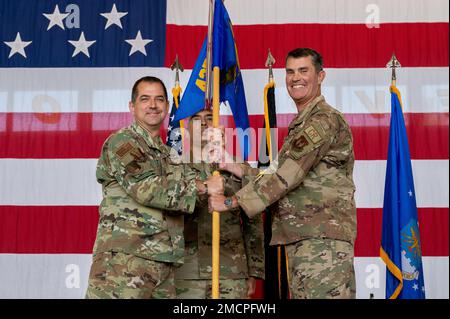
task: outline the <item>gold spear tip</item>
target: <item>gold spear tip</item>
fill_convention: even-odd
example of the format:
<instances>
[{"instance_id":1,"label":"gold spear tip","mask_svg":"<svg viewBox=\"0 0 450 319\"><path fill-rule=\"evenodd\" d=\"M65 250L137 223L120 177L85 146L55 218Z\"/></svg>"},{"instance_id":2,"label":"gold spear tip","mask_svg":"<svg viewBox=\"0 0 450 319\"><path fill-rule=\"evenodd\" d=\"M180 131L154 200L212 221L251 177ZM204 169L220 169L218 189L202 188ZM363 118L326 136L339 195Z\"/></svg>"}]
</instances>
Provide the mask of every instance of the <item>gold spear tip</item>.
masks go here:
<instances>
[{"instance_id":1,"label":"gold spear tip","mask_svg":"<svg viewBox=\"0 0 450 319\"><path fill-rule=\"evenodd\" d=\"M275 63L276 62L274 58L271 53L270 48L268 50L268 55L265 65L267 67L272 67Z\"/></svg>"},{"instance_id":2,"label":"gold spear tip","mask_svg":"<svg viewBox=\"0 0 450 319\"><path fill-rule=\"evenodd\" d=\"M386 67L389 68L400 68L401 66L400 62L398 60L395 55L395 53L393 53L391 58L389 62L387 63Z\"/></svg>"},{"instance_id":3,"label":"gold spear tip","mask_svg":"<svg viewBox=\"0 0 450 319\"><path fill-rule=\"evenodd\" d=\"M184 70L184 69L182 65L180 63L178 58L178 54L176 54L176 56L175 60L171 66L171 70L175 70L173 69L180 70L182 73Z\"/></svg>"}]
</instances>

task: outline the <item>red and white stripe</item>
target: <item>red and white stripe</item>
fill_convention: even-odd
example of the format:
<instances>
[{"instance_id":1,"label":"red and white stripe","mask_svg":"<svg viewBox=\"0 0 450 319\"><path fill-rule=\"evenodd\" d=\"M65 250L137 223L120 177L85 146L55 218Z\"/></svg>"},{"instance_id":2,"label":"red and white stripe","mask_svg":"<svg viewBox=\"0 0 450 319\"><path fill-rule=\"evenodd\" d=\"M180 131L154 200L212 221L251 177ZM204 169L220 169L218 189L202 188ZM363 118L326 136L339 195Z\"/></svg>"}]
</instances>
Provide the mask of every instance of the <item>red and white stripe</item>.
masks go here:
<instances>
[{"instance_id":1,"label":"red and white stripe","mask_svg":"<svg viewBox=\"0 0 450 319\"><path fill-rule=\"evenodd\" d=\"M381 221L390 113L390 71L384 68L394 50L403 67L397 71L397 84L402 94L418 205L427 298L448 298L449 186L448 126L449 122L448 59L448 0L401 0L393 2L385 0L300 1L296 0L227 0L225 4L233 22L252 127L261 127L263 122L263 106L262 93L267 80L267 70L263 67L269 47L277 60L275 67L276 97L280 144L290 121L295 115L295 108L286 92L284 81L284 56L294 47L307 46L315 48L324 55L326 75L323 92L328 102L343 112L351 126L354 137L356 161L354 175L358 213L358 235L355 247L358 298L368 298L371 292L377 298L383 298L385 267L378 257L381 233ZM131 86L138 77L150 74L161 77L169 87L175 76L168 67L177 53L186 70L181 76L181 86L185 88L206 32L207 6L205 0L168 0L167 21L166 68L32 69L0 69L0 179L4 185L0 194L0 298L82 298L85 291L98 218L97 208L101 198L101 189L95 180L95 167L102 143L110 132L128 124L132 120L127 110ZM222 122L231 126L233 122L230 110L222 108ZM371 19L378 9L379 21Z\"/></svg>"}]
</instances>

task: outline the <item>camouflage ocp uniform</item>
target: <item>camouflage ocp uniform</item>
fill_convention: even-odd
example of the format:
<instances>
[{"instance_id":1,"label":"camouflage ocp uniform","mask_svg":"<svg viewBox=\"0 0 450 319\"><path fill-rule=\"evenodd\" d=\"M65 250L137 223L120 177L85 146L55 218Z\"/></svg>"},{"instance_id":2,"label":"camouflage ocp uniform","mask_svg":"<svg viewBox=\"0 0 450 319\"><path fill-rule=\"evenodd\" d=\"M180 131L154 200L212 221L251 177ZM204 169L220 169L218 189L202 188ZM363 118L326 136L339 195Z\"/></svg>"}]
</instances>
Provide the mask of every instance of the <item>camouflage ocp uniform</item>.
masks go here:
<instances>
[{"instance_id":1,"label":"camouflage ocp uniform","mask_svg":"<svg viewBox=\"0 0 450 319\"><path fill-rule=\"evenodd\" d=\"M183 226L183 215L178 212L192 213L195 207L197 192L195 184L196 174L185 165L176 164L170 161L170 148L163 144L160 137L154 138L144 129L135 123L116 132L105 141L97 166L97 181L102 184L103 198L99 210L99 222L93 254L93 262L89 278L87 298L175 298L174 277L174 266L183 262L184 249Z\"/></svg>"},{"instance_id":2,"label":"camouflage ocp uniform","mask_svg":"<svg viewBox=\"0 0 450 319\"><path fill-rule=\"evenodd\" d=\"M220 299L242 299L247 297L247 278L252 277L264 279L264 236L261 216L250 220L239 208L230 212L220 214L220 272L219 285ZM212 215L208 210L207 196L201 196L193 215L185 215L185 232L186 248L185 263L175 271L175 279L178 299L200 299L211 298L212 250ZM231 196L243 186L241 180L224 171L222 175L225 179L225 196ZM203 180L212 174L213 166L208 164L189 164L193 170L197 172L198 176Z\"/></svg>"},{"instance_id":3,"label":"camouflage ocp uniform","mask_svg":"<svg viewBox=\"0 0 450 319\"><path fill-rule=\"evenodd\" d=\"M289 132L279 153L278 166L273 174L261 174L236 194L239 204L251 218L278 200L279 210L273 217L271 245L285 245L289 263L290 289L292 298L351 298L355 297L353 258L353 246L356 235L356 210L354 198L355 187L352 176L354 163L354 156L352 136L350 129L342 114L327 104L323 96L318 96L289 124Z\"/></svg>"}]
</instances>

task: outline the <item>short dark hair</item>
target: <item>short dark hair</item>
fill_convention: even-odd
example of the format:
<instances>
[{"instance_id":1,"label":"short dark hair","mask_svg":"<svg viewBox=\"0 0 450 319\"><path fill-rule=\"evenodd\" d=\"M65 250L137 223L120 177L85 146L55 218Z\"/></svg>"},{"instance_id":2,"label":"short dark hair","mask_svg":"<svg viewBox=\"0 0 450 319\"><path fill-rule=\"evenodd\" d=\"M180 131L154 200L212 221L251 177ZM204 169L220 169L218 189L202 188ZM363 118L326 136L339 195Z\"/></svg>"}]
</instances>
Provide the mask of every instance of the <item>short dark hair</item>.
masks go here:
<instances>
[{"instance_id":1,"label":"short dark hair","mask_svg":"<svg viewBox=\"0 0 450 319\"><path fill-rule=\"evenodd\" d=\"M141 82L154 83L160 83L163 88L165 98L168 100L167 90L165 85L162 80L156 77L152 76L146 76L141 78L135 82L132 89L131 100L134 103L136 101L138 94L138 86Z\"/></svg>"},{"instance_id":2,"label":"short dark hair","mask_svg":"<svg viewBox=\"0 0 450 319\"><path fill-rule=\"evenodd\" d=\"M286 63L289 57L295 58L306 57L311 56L314 67L315 65L316 72L319 72L323 70L323 60L321 54L316 51L310 48L296 48L288 53L286 59Z\"/></svg>"}]
</instances>

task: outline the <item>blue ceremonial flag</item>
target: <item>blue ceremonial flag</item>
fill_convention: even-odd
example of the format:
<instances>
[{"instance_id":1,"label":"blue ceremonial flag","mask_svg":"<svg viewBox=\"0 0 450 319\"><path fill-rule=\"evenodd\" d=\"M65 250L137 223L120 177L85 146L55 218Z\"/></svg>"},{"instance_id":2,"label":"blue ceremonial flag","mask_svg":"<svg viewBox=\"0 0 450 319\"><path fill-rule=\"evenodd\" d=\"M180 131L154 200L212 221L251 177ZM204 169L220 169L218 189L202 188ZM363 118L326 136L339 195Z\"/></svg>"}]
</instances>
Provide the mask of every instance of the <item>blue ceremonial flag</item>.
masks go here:
<instances>
[{"instance_id":1,"label":"blue ceremonial flag","mask_svg":"<svg viewBox=\"0 0 450 319\"><path fill-rule=\"evenodd\" d=\"M393 299L425 299L425 290L423 274L420 236L416 200L408 142L401 106L401 94L395 86L391 86L391 116L389 142L384 195L381 248L380 249L380 256L387 266L386 277L386 298Z\"/></svg>"},{"instance_id":2,"label":"blue ceremonial flag","mask_svg":"<svg viewBox=\"0 0 450 319\"><path fill-rule=\"evenodd\" d=\"M249 121L241 70L240 69L236 45L235 44L231 21L224 5L222 1L215 1L213 36L213 46L212 50L213 59L212 66L220 68L220 102L227 101L232 111L236 127L245 131L249 126ZM244 160L248 159L249 146L249 137L238 132L238 138L240 142L243 153Z\"/></svg>"},{"instance_id":3,"label":"blue ceremonial flag","mask_svg":"<svg viewBox=\"0 0 450 319\"><path fill-rule=\"evenodd\" d=\"M232 29L231 21L222 1L215 1L213 30L212 35L212 66L220 68L220 102L228 102L231 108L236 128L242 129L238 134L238 138L240 142L244 159L247 159L249 151L249 137L241 133L249 127L249 121L242 76L239 64L237 51ZM205 108L206 74L206 53L207 39L205 39L195 66L193 70L178 110L175 116L175 120L185 118L194 114Z\"/></svg>"},{"instance_id":4,"label":"blue ceremonial flag","mask_svg":"<svg viewBox=\"0 0 450 319\"><path fill-rule=\"evenodd\" d=\"M179 121L188 117L204 109L205 107L206 79L206 56L207 40L206 37L203 44L196 62L181 100L178 110L176 111L174 121Z\"/></svg>"}]
</instances>

